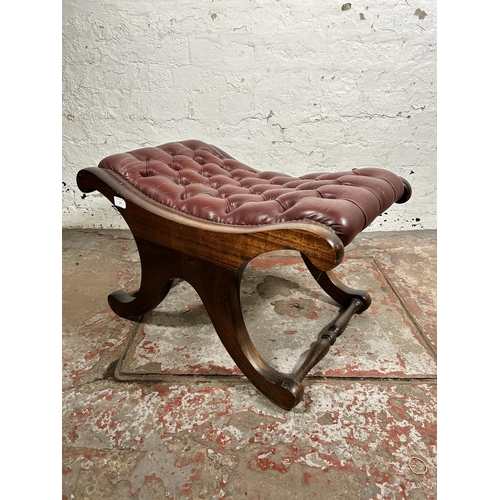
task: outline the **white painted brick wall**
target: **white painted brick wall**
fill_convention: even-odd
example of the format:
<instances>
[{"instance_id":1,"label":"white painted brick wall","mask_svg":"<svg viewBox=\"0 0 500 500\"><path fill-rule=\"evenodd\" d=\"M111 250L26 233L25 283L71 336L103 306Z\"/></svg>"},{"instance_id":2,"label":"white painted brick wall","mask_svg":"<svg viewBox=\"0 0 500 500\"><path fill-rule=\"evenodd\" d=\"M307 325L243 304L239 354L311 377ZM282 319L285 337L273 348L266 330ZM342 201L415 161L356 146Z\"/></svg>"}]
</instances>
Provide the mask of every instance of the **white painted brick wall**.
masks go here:
<instances>
[{"instance_id":1,"label":"white painted brick wall","mask_svg":"<svg viewBox=\"0 0 500 500\"><path fill-rule=\"evenodd\" d=\"M63 226L70 227L126 228L124 222L100 194L82 195L74 180L79 169L95 165L107 155L149 145L194 138L210 142L257 169L281 171L294 175L315 171L348 170L357 167L384 167L410 180L415 194L408 204L394 205L387 214L377 219L368 230L436 229L436 1L427 0L353 0L349 10L342 10L343 1L259 0L166 1L160 0L63 0Z\"/></svg>"}]
</instances>

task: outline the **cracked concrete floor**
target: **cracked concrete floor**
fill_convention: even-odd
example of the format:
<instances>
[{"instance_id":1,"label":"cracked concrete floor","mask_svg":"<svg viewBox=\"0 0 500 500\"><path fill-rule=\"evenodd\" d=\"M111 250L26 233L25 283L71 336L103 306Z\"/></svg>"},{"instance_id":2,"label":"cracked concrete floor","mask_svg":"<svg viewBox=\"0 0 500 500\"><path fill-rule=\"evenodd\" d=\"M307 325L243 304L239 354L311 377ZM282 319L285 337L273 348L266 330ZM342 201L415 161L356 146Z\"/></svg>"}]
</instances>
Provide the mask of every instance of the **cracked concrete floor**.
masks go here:
<instances>
[{"instance_id":1,"label":"cracked concrete floor","mask_svg":"<svg viewBox=\"0 0 500 500\"><path fill-rule=\"evenodd\" d=\"M63 443L62 485L63 499L209 499L222 498L373 499L436 499L436 232L362 233L346 250L346 257L335 272L349 286L369 291L373 305L361 315L353 317L346 331L306 379L304 400L292 411L281 410L268 401L243 377L222 346L196 293L186 282L179 282L160 306L145 316L140 324L117 317L107 306L107 295L120 287L128 291L138 288L140 271L135 242L128 231L64 230L63 235ZM318 287L295 252L277 252L254 259L245 271L242 289L243 314L253 341L268 362L283 371L294 371L321 330L339 309ZM117 381L113 372L126 348L119 370L128 381Z\"/></svg>"}]
</instances>

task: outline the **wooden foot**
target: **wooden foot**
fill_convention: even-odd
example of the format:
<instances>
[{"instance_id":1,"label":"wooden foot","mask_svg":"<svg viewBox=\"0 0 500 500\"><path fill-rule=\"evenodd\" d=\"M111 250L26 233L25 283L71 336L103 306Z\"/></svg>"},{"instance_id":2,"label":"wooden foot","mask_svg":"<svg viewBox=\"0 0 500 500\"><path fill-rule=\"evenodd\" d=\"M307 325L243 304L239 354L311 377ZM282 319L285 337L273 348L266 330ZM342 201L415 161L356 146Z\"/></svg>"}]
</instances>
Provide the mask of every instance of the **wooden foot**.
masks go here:
<instances>
[{"instance_id":1,"label":"wooden foot","mask_svg":"<svg viewBox=\"0 0 500 500\"><path fill-rule=\"evenodd\" d=\"M108 296L108 302L112 310L118 315L124 318L135 320L160 304L170 290L176 275L176 270L180 265L178 252L173 251L138 237L135 238L140 257L141 267L141 285L139 289L130 293L120 290L115 291Z\"/></svg>"}]
</instances>

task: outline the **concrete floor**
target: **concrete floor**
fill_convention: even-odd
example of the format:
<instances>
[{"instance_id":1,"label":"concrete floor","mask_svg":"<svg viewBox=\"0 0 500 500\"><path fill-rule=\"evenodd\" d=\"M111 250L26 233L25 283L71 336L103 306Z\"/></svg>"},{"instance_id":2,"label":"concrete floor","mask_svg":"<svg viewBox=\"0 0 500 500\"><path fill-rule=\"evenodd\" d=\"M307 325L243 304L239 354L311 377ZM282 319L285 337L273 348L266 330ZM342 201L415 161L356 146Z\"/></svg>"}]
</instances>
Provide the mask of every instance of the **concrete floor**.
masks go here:
<instances>
[{"instance_id":1,"label":"concrete floor","mask_svg":"<svg viewBox=\"0 0 500 500\"><path fill-rule=\"evenodd\" d=\"M127 231L64 230L63 236L63 499L265 499L436 499L436 232L362 233L346 250L346 256L336 273L349 286L369 291L373 305L361 315L353 317L346 331L307 378L304 399L292 412L274 406L243 377L220 343L197 295L186 282L179 282L159 307L144 317L140 324L117 317L107 306L107 294L121 287L128 292L138 287L140 276L139 260L133 239ZM243 313L255 345L272 365L285 372L296 369L320 331L339 310L308 273L295 252L278 252L254 259L245 272L242 290ZM112 375L123 350L128 348L119 366L123 382Z\"/></svg>"}]
</instances>

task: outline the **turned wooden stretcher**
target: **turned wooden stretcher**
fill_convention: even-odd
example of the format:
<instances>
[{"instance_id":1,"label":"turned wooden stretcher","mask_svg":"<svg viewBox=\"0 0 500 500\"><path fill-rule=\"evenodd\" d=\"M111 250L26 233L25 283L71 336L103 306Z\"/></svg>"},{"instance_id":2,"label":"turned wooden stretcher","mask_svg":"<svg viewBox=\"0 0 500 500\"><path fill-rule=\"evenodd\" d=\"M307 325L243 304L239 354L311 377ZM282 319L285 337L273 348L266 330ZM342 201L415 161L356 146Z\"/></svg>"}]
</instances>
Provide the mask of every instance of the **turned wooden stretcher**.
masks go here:
<instances>
[{"instance_id":1,"label":"turned wooden stretcher","mask_svg":"<svg viewBox=\"0 0 500 500\"><path fill-rule=\"evenodd\" d=\"M85 194L97 190L110 200L126 221L135 239L140 257L142 274L140 288L129 293L121 290L111 293L108 298L111 309L121 317L136 320L159 304L167 295L175 279L180 278L190 283L199 295L222 342L238 367L265 396L282 408L292 409L303 397L303 381L309 371L323 358L354 315L368 309L371 299L367 292L351 289L340 282L331 271L343 260L345 246L361 231L394 203L404 203L411 197L411 187L407 181L384 169L364 168L346 172L309 174L298 178L276 172L260 172L236 160L218 148L199 141L190 140L113 155L102 160L98 166L81 170L77 177L78 186ZM240 283L244 269L250 260L263 253L283 249L299 251L308 269L324 291L344 309L312 348L301 367L294 374L284 374L274 369L262 358L249 337L240 305Z\"/></svg>"}]
</instances>

